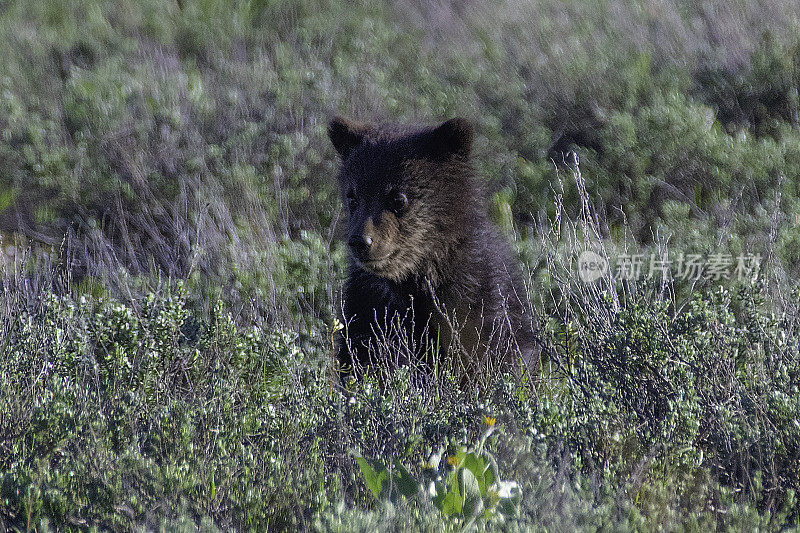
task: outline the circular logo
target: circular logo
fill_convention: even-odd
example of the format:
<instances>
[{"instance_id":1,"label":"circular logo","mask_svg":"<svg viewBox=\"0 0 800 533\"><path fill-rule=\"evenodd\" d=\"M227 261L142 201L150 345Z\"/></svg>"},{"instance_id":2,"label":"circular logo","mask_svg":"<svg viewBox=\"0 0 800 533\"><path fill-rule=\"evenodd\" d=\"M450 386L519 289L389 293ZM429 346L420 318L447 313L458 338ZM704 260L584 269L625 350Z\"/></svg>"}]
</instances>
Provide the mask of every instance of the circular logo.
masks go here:
<instances>
[{"instance_id":1,"label":"circular logo","mask_svg":"<svg viewBox=\"0 0 800 533\"><path fill-rule=\"evenodd\" d=\"M578 259L578 273L579 277L583 282L588 283L594 282L608 272L608 260L593 251L583 251Z\"/></svg>"}]
</instances>

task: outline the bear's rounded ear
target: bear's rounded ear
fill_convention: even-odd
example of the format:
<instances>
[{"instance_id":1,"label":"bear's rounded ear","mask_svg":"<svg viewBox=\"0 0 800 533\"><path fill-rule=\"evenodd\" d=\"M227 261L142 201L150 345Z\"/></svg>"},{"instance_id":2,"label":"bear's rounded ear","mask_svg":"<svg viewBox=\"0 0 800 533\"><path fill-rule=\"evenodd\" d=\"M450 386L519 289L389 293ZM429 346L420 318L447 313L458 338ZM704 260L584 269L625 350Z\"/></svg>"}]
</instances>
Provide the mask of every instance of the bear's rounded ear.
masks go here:
<instances>
[{"instance_id":1,"label":"bear's rounded ear","mask_svg":"<svg viewBox=\"0 0 800 533\"><path fill-rule=\"evenodd\" d=\"M368 127L364 124L336 116L329 123L327 130L328 135L333 145L343 160L347 158L352 149L361 144L367 131Z\"/></svg>"},{"instance_id":2,"label":"bear's rounded ear","mask_svg":"<svg viewBox=\"0 0 800 533\"><path fill-rule=\"evenodd\" d=\"M428 139L432 151L436 154L442 156L455 155L455 154L467 157L470 155L473 141L473 129L471 123L465 118L456 117L446 121L432 130Z\"/></svg>"}]
</instances>

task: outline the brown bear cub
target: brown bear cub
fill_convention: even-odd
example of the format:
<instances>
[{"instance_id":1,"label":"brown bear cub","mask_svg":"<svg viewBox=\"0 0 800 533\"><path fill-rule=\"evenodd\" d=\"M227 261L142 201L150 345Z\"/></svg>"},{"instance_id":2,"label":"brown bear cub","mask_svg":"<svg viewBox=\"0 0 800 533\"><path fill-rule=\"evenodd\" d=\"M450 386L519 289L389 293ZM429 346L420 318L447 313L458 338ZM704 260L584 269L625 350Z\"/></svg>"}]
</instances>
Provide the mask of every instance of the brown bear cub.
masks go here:
<instances>
[{"instance_id":1,"label":"brown bear cub","mask_svg":"<svg viewBox=\"0 0 800 533\"><path fill-rule=\"evenodd\" d=\"M451 369L463 385L485 382L485 378L503 371L538 373L539 360L531 323L531 312L518 269L507 242L487 219L484 197L474 175L470 155L474 131L468 121L457 117L431 129L363 124L336 117L329 123L328 134L342 161L338 179L344 203L349 213L348 245L350 252L349 274L343 293L344 326L337 354L341 372L361 374L366 368L389 369L405 364L430 372L436 367Z\"/></svg>"}]
</instances>

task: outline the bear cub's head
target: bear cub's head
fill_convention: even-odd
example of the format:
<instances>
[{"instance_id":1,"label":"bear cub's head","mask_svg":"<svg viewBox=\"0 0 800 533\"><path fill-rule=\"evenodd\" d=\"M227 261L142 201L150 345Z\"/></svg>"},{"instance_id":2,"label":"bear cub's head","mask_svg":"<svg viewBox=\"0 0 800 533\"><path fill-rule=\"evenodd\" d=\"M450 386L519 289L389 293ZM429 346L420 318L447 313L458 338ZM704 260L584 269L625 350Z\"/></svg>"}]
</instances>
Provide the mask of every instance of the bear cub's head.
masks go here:
<instances>
[{"instance_id":1,"label":"bear cub's head","mask_svg":"<svg viewBox=\"0 0 800 533\"><path fill-rule=\"evenodd\" d=\"M338 179L344 205L349 214L348 245L354 262L367 272L395 281L401 281L416 273L422 273L444 260L470 226L480 204L470 162L473 129L467 119L455 118L431 128L422 128L367 124L336 117L328 125L328 134L342 161Z\"/></svg>"}]
</instances>

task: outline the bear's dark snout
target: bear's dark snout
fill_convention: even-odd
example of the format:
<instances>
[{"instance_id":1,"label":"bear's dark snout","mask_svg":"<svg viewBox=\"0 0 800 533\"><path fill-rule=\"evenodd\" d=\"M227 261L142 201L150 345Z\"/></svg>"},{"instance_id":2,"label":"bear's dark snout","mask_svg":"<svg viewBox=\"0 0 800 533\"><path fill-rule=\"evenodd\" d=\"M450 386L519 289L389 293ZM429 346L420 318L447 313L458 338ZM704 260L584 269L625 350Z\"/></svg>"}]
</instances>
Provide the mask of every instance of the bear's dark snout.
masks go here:
<instances>
[{"instance_id":1,"label":"bear's dark snout","mask_svg":"<svg viewBox=\"0 0 800 533\"><path fill-rule=\"evenodd\" d=\"M354 234L349 237L348 245L354 257L359 260L362 261L369 259L369 254L374 240L369 236Z\"/></svg>"}]
</instances>

